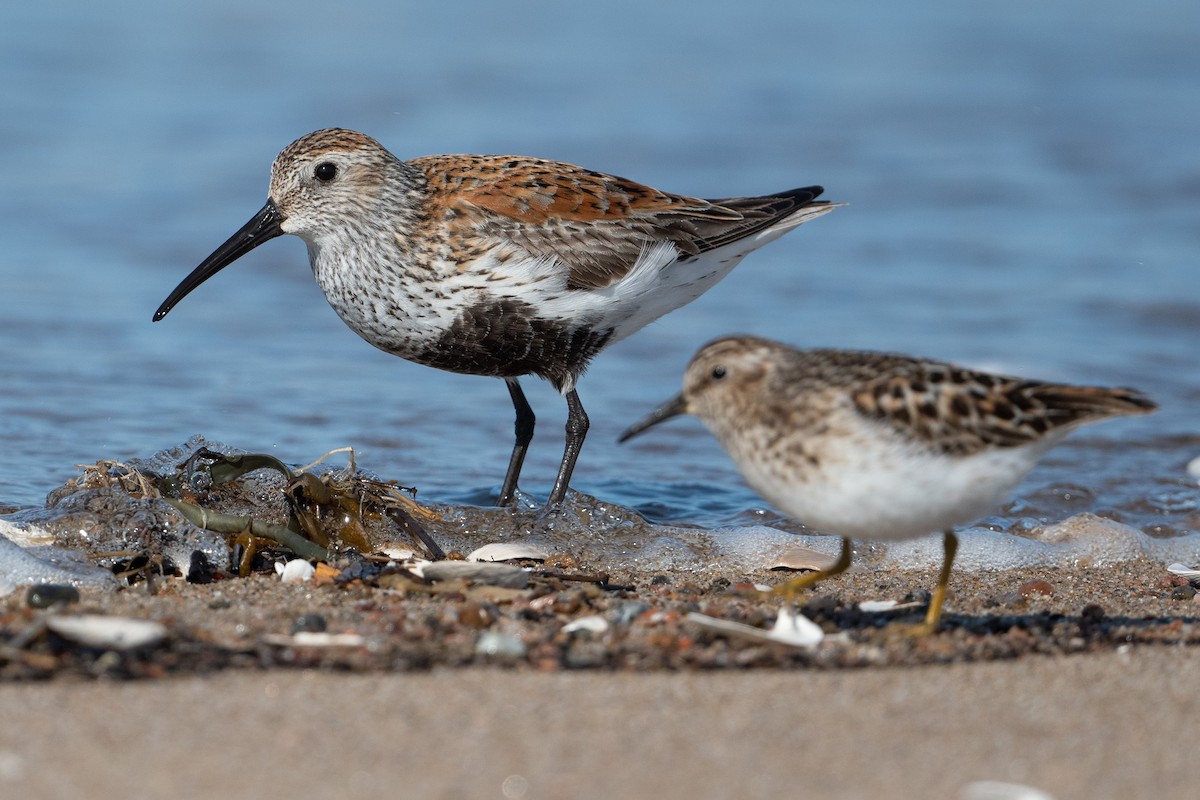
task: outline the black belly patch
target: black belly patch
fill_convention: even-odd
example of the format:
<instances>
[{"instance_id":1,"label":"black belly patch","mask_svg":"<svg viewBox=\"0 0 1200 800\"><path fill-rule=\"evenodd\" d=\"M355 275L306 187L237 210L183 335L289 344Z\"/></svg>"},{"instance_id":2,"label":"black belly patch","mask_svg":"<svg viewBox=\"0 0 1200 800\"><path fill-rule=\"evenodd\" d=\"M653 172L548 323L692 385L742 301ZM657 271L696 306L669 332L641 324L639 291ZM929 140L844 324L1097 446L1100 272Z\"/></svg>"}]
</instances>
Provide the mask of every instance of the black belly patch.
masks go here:
<instances>
[{"instance_id":1,"label":"black belly patch","mask_svg":"<svg viewBox=\"0 0 1200 800\"><path fill-rule=\"evenodd\" d=\"M435 342L410 359L416 362L453 372L500 377L515 377L534 374L546 379L560 390L584 372L591 358L605 346L613 334L613 328L596 329L581 321L548 320L537 316L533 305L510 299L498 299L467 308Z\"/></svg>"}]
</instances>

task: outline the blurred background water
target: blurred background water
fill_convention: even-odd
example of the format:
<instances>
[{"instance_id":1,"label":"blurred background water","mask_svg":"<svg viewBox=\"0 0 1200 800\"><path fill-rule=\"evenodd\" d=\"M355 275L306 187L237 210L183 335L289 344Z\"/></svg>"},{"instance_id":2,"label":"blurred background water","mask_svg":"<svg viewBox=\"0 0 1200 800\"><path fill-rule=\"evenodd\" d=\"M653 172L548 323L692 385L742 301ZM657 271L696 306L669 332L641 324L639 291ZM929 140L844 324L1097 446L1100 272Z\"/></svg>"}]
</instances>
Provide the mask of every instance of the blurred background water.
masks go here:
<instances>
[{"instance_id":1,"label":"blurred background water","mask_svg":"<svg viewBox=\"0 0 1200 800\"><path fill-rule=\"evenodd\" d=\"M662 2L512 3L315 2L166 4L62 2L7 4L0 12L0 257L4 283L0 295L0 502L36 506L83 463L150 454L196 433L298 464L350 444L363 468L420 488L425 499L486 503L502 477L512 439L512 410L502 382L411 365L363 344L332 312L312 280L303 244L290 236L257 250L192 294L161 324L150 314L176 283L263 204L271 159L289 141L315 128L344 125L373 135L401 157L443 152L519 153L570 161L677 192L713 197L764 193L817 182L846 207L755 253L716 290L601 355L579 387L593 424L573 485L663 519L714 525L756 517L761 505L696 421L678 421L624 448L614 442L621 429L677 390L682 369L696 348L716 335L745 331L800 344L898 350L1046 379L1137 386L1161 401L1160 414L1089 427L1052 453L993 522L1008 527L1093 509L1162 534L1200 528L1200 494L1184 466L1200 452L1200 282L1195 275L1200 242L1200 4L1181 1L1014 2L992 7L933 0L894 4ZM565 406L546 384L525 381L540 422L522 488L544 497L560 457Z\"/></svg>"}]
</instances>

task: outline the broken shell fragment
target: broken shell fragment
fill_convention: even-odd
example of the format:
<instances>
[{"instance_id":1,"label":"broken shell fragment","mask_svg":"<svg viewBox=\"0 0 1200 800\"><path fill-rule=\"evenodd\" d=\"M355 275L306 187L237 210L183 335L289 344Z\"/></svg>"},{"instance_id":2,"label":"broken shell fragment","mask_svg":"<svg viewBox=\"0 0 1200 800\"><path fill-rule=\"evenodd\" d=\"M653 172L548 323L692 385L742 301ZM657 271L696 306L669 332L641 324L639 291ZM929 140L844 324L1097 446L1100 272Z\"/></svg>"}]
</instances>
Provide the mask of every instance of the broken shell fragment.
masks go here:
<instances>
[{"instance_id":1,"label":"broken shell fragment","mask_svg":"<svg viewBox=\"0 0 1200 800\"><path fill-rule=\"evenodd\" d=\"M496 542L483 545L467 555L466 560L473 561L495 562L522 559L544 561L551 555L548 551L536 545L526 542Z\"/></svg>"},{"instance_id":2,"label":"broken shell fragment","mask_svg":"<svg viewBox=\"0 0 1200 800\"><path fill-rule=\"evenodd\" d=\"M529 573L520 567L500 563L461 561L421 562L410 569L420 577L433 582L456 580L463 580L515 589L525 589L529 582Z\"/></svg>"},{"instance_id":3,"label":"broken shell fragment","mask_svg":"<svg viewBox=\"0 0 1200 800\"><path fill-rule=\"evenodd\" d=\"M1200 579L1200 570L1190 568L1183 564L1179 563L1173 563L1166 568L1168 572L1190 580Z\"/></svg>"},{"instance_id":4,"label":"broken shell fragment","mask_svg":"<svg viewBox=\"0 0 1200 800\"><path fill-rule=\"evenodd\" d=\"M914 601L906 602L902 603L896 600L873 600L861 601L857 606L860 611L871 613L914 608L924 605L923 603Z\"/></svg>"},{"instance_id":5,"label":"broken shell fragment","mask_svg":"<svg viewBox=\"0 0 1200 800\"><path fill-rule=\"evenodd\" d=\"M837 561L836 556L815 549L800 545L790 545L781 552L776 560L769 565L768 569L779 569L821 571L830 569Z\"/></svg>"},{"instance_id":6,"label":"broken shell fragment","mask_svg":"<svg viewBox=\"0 0 1200 800\"><path fill-rule=\"evenodd\" d=\"M565 625L561 630L565 633L587 632L590 633L602 633L609 629L609 623L604 617L597 615L588 615L573 620Z\"/></svg>"},{"instance_id":7,"label":"broken shell fragment","mask_svg":"<svg viewBox=\"0 0 1200 800\"><path fill-rule=\"evenodd\" d=\"M156 645L167 637L167 629L162 624L151 621L101 615L85 615L55 616L46 619L46 628L65 639L90 647L112 650L131 650Z\"/></svg>"},{"instance_id":8,"label":"broken shell fragment","mask_svg":"<svg viewBox=\"0 0 1200 800\"><path fill-rule=\"evenodd\" d=\"M311 631L298 631L291 635L270 634L263 637L263 641L272 645L286 647L302 647L321 648L344 647L360 647L366 644L366 638L360 634L350 633L334 633Z\"/></svg>"},{"instance_id":9,"label":"broken shell fragment","mask_svg":"<svg viewBox=\"0 0 1200 800\"><path fill-rule=\"evenodd\" d=\"M688 614L687 620L703 629L733 637L774 642L805 649L815 648L825 637L823 630L813 622L802 615L796 614L786 607L781 609L772 628L767 630L727 620L716 618L693 612Z\"/></svg>"},{"instance_id":10,"label":"broken shell fragment","mask_svg":"<svg viewBox=\"0 0 1200 800\"><path fill-rule=\"evenodd\" d=\"M277 562L275 568L283 583L296 583L308 581L312 578L316 570L314 566L308 562L302 559L293 559L284 565Z\"/></svg>"}]
</instances>

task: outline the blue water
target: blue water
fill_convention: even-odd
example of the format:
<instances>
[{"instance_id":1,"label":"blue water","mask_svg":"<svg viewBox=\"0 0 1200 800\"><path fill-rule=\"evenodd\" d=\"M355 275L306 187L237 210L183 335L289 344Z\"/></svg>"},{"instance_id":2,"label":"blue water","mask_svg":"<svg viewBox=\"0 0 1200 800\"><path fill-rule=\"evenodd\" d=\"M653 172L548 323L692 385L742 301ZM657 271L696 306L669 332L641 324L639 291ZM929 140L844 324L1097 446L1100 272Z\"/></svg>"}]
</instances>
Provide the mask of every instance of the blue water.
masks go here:
<instances>
[{"instance_id":1,"label":"blue water","mask_svg":"<svg viewBox=\"0 0 1200 800\"><path fill-rule=\"evenodd\" d=\"M572 161L679 192L708 196L764 193L815 182L848 206L755 253L719 288L601 355L579 387L593 424L574 482L579 489L671 519L717 525L762 507L697 423L681 420L625 448L613 441L624 427L677 389L681 370L698 345L722 333L751 332L800 344L899 350L1049 379L1138 386L1163 403L1159 415L1091 427L1051 454L996 520L1017 526L1023 517L1097 510L1167 533L1200 527L1200 496L1183 466L1200 452L1200 149L1199 5L1194 2L1019 2L991 6L924 0L900 4L663 2L473 4L373 1L334 8L325 2L169 4L65 0L0 9L0 251L4 280L0 298L0 501L29 506L95 459L144 456L196 433L301 464L336 446L354 445L360 466L420 488L423 498L481 502L500 482L511 444L512 410L500 381L437 372L376 352L342 325L313 284L301 241L284 238L254 252L188 297L163 323L149 316L178 280L263 204L270 160L292 138L334 124L369 132L402 157L438 152L512 152ZM544 496L561 455L564 405L545 384L526 381L540 424L522 485Z\"/></svg>"}]
</instances>

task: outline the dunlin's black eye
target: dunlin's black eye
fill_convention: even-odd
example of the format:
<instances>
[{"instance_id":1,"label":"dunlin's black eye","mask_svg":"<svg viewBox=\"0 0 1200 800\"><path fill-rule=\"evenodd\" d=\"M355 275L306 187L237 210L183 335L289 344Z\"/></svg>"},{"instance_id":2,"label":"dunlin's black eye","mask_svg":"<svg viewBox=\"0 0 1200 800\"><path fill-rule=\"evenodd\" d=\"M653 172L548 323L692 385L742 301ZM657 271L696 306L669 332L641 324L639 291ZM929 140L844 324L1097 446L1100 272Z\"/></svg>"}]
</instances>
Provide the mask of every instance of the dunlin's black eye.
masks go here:
<instances>
[{"instance_id":1,"label":"dunlin's black eye","mask_svg":"<svg viewBox=\"0 0 1200 800\"><path fill-rule=\"evenodd\" d=\"M336 165L330 162L322 162L315 167L314 172L315 177L324 182L332 181L337 175L337 169Z\"/></svg>"},{"instance_id":2,"label":"dunlin's black eye","mask_svg":"<svg viewBox=\"0 0 1200 800\"><path fill-rule=\"evenodd\" d=\"M717 365L719 366L714 367L711 373L711 375L714 380L718 380L723 379L726 375L726 368L723 366Z\"/></svg>"}]
</instances>

